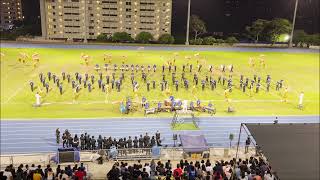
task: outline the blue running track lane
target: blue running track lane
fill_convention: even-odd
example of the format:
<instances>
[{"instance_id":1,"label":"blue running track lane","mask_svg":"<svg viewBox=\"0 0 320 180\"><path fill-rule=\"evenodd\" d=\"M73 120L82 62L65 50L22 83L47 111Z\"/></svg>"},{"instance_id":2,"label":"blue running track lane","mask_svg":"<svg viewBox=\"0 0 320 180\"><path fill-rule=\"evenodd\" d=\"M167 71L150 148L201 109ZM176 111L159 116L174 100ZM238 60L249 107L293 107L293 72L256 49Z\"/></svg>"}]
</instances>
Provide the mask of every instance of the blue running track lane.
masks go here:
<instances>
[{"instance_id":1,"label":"blue running track lane","mask_svg":"<svg viewBox=\"0 0 320 180\"><path fill-rule=\"evenodd\" d=\"M92 135L94 135L96 139L100 133L103 136L117 138L138 136L147 132L151 135L154 135L157 130L159 130L163 139L163 144L173 146L172 133L183 134L204 134L209 145L216 147L229 147L229 134L232 133L236 136L232 143L237 143L241 123L271 123L275 120L275 116L264 116L262 117L203 117L199 118L199 126L200 130L186 131L172 131L170 125L172 118L120 118L98 119L39 119L35 120L11 119L1 119L1 154L48 152L54 152L62 145L57 145L55 141L55 129L59 127L61 132L67 129L73 134L79 134L86 132ZM279 123L319 123L319 116L280 116L278 119ZM244 145L244 142L247 136L246 133L242 133L241 140L241 144Z\"/></svg>"}]
</instances>

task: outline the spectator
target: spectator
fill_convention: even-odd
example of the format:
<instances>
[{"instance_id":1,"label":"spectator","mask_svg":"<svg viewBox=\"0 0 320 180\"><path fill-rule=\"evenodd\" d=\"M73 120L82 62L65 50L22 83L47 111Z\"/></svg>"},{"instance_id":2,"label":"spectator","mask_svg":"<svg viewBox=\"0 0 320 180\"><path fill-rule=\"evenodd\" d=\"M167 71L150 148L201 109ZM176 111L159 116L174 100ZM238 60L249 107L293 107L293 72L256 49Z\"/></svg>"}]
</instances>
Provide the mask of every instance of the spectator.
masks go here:
<instances>
[{"instance_id":1,"label":"spectator","mask_svg":"<svg viewBox=\"0 0 320 180\"><path fill-rule=\"evenodd\" d=\"M38 169L34 171L36 172L33 173L33 180L42 180L42 177L41 172L43 171Z\"/></svg>"},{"instance_id":2,"label":"spectator","mask_svg":"<svg viewBox=\"0 0 320 180\"><path fill-rule=\"evenodd\" d=\"M73 173L70 165L69 164L66 168L65 166L65 172L70 178L72 176L72 172Z\"/></svg>"},{"instance_id":3,"label":"spectator","mask_svg":"<svg viewBox=\"0 0 320 180\"><path fill-rule=\"evenodd\" d=\"M53 172L51 167L49 167L47 171L47 180L55 180L55 177L54 172Z\"/></svg>"},{"instance_id":4,"label":"spectator","mask_svg":"<svg viewBox=\"0 0 320 180\"><path fill-rule=\"evenodd\" d=\"M0 180L7 180L7 176L4 176L4 172L2 170L0 173Z\"/></svg>"},{"instance_id":5,"label":"spectator","mask_svg":"<svg viewBox=\"0 0 320 180\"><path fill-rule=\"evenodd\" d=\"M143 170L141 174L141 178L144 180L149 178L149 175L147 171L146 173L146 168L143 168Z\"/></svg>"},{"instance_id":6,"label":"spectator","mask_svg":"<svg viewBox=\"0 0 320 180\"><path fill-rule=\"evenodd\" d=\"M273 173L272 175L269 169L265 174L264 176L264 180L274 180L275 179Z\"/></svg>"},{"instance_id":7,"label":"spectator","mask_svg":"<svg viewBox=\"0 0 320 180\"><path fill-rule=\"evenodd\" d=\"M195 169L195 167L194 166L190 166L189 176L189 180L195 180L197 176Z\"/></svg>"},{"instance_id":8,"label":"spectator","mask_svg":"<svg viewBox=\"0 0 320 180\"><path fill-rule=\"evenodd\" d=\"M44 177L44 173L41 167L41 165L38 165L38 169L37 167L36 172L37 172L42 176L40 177Z\"/></svg>"},{"instance_id":9,"label":"spectator","mask_svg":"<svg viewBox=\"0 0 320 180\"><path fill-rule=\"evenodd\" d=\"M79 167L77 171L76 169L75 176L78 180L83 180L85 176L85 174L81 168Z\"/></svg>"},{"instance_id":10,"label":"spectator","mask_svg":"<svg viewBox=\"0 0 320 180\"><path fill-rule=\"evenodd\" d=\"M230 168L229 170L225 172L226 178L229 180L231 179L232 175L232 169Z\"/></svg>"},{"instance_id":11,"label":"spectator","mask_svg":"<svg viewBox=\"0 0 320 180\"><path fill-rule=\"evenodd\" d=\"M205 167L206 172L209 172L207 173L212 174L213 169L210 162L206 163L206 169Z\"/></svg>"},{"instance_id":12,"label":"spectator","mask_svg":"<svg viewBox=\"0 0 320 180\"><path fill-rule=\"evenodd\" d=\"M151 169L148 163L146 163L144 169L145 167L145 169L148 174L148 178L150 175Z\"/></svg>"},{"instance_id":13,"label":"spectator","mask_svg":"<svg viewBox=\"0 0 320 180\"><path fill-rule=\"evenodd\" d=\"M58 176L58 180L64 180L62 179L69 180L69 176L66 174L64 170L61 170L59 175Z\"/></svg>"},{"instance_id":14,"label":"spectator","mask_svg":"<svg viewBox=\"0 0 320 180\"><path fill-rule=\"evenodd\" d=\"M173 171L173 175L175 179L176 180L180 180L182 176L182 170L179 163L178 165L177 163L177 168Z\"/></svg>"},{"instance_id":15,"label":"spectator","mask_svg":"<svg viewBox=\"0 0 320 180\"><path fill-rule=\"evenodd\" d=\"M56 177L59 177L57 176L61 173L61 169L59 164L56 169Z\"/></svg>"},{"instance_id":16,"label":"spectator","mask_svg":"<svg viewBox=\"0 0 320 180\"><path fill-rule=\"evenodd\" d=\"M12 164L10 164L9 169L11 172L13 178L15 178L16 174L15 176L15 169Z\"/></svg>"},{"instance_id":17,"label":"spectator","mask_svg":"<svg viewBox=\"0 0 320 180\"><path fill-rule=\"evenodd\" d=\"M30 170L32 171L36 170L36 168L34 164L32 164Z\"/></svg>"},{"instance_id":18,"label":"spectator","mask_svg":"<svg viewBox=\"0 0 320 180\"><path fill-rule=\"evenodd\" d=\"M78 169L78 164L74 164L76 165L72 168L73 173L77 171Z\"/></svg>"},{"instance_id":19,"label":"spectator","mask_svg":"<svg viewBox=\"0 0 320 180\"><path fill-rule=\"evenodd\" d=\"M23 166L21 163L16 172L16 175L15 179L20 180L22 180L24 175L23 168L22 170Z\"/></svg>"},{"instance_id":20,"label":"spectator","mask_svg":"<svg viewBox=\"0 0 320 180\"><path fill-rule=\"evenodd\" d=\"M3 174L4 178L5 176L7 180L13 180L13 176L11 170L10 172L10 168L8 165L5 169L4 173Z\"/></svg>"},{"instance_id":21,"label":"spectator","mask_svg":"<svg viewBox=\"0 0 320 180\"><path fill-rule=\"evenodd\" d=\"M155 175L156 171L156 165L154 161L154 159L152 159L150 165L150 178L153 178L156 174Z\"/></svg>"},{"instance_id":22,"label":"spectator","mask_svg":"<svg viewBox=\"0 0 320 180\"><path fill-rule=\"evenodd\" d=\"M165 165L166 170L167 169L171 169L172 167L170 160L168 160Z\"/></svg>"},{"instance_id":23,"label":"spectator","mask_svg":"<svg viewBox=\"0 0 320 180\"><path fill-rule=\"evenodd\" d=\"M120 174L119 169L114 165L111 170L107 173L107 176L108 180L119 180Z\"/></svg>"},{"instance_id":24,"label":"spectator","mask_svg":"<svg viewBox=\"0 0 320 180\"><path fill-rule=\"evenodd\" d=\"M48 171L50 167L50 165L47 165L46 169L44 171L44 175L46 179L48 176Z\"/></svg>"}]
</instances>

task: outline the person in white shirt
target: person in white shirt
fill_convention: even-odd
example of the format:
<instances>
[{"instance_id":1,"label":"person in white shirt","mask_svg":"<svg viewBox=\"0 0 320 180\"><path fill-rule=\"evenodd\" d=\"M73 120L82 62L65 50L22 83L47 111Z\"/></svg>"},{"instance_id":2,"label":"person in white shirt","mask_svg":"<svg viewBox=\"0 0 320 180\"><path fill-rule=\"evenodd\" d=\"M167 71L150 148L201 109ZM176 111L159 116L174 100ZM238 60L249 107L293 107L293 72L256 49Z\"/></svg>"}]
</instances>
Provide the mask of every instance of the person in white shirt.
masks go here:
<instances>
[{"instance_id":1,"label":"person in white shirt","mask_svg":"<svg viewBox=\"0 0 320 180\"><path fill-rule=\"evenodd\" d=\"M213 170L213 169L211 165L211 164L210 162L208 166L206 166L206 172L210 172L211 175Z\"/></svg>"},{"instance_id":2,"label":"person in white shirt","mask_svg":"<svg viewBox=\"0 0 320 180\"><path fill-rule=\"evenodd\" d=\"M7 178L7 180L13 180L13 177L11 171L10 173L9 167L7 167L4 172L3 175L4 176L8 177Z\"/></svg>"},{"instance_id":3,"label":"person in white shirt","mask_svg":"<svg viewBox=\"0 0 320 180\"><path fill-rule=\"evenodd\" d=\"M299 96L299 101L298 108L301 109L302 109L303 105L304 92L301 92Z\"/></svg>"},{"instance_id":4,"label":"person in white shirt","mask_svg":"<svg viewBox=\"0 0 320 180\"><path fill-rule=\"evenodd\" d=\"M270 171L269 169L268 172L267 170L264 176L264 180L274 180L274 176Z\"/></svg>"},{"instance_id":5,"label":"person in white shirt","mask_svg":"<svg viewBox=\"0 0 320 180\"><path fill-rule=\"evenodd\" d=\"M150 177L150 173L151 169L148 163L146 163L144 169L145 167L146 171Z\"/></svg>"},{"instance_id":6,"label":"person in white shirt","mask_svg":"<svg viewBox=\"0 0 320 180\"><path fill-rule=\"evenodd\" d=\"M66 174L64 170L62 170L61 173L58 174L58 180L61 180L66 179L64 180L69 180L69 176Z\"/></svg>"},{"instance_id":7,"label":"person in white shirt","mask_svg":"<svg viewBox=\"0 0 320 180\"><path fill-rule=\"evenodd\" d=\"M248 177L245 172L242 172L240 177L237 179L242 180L248 180Z\"/></svg>"},{"instance_id":8,"label":"person in white shirt","mask_svg":"<svg viewBox=\"0 0 320 180\"><path fill-rule=\"evenodd\" d=\"M36 98L36 106L40 106L41 104L41 97L38 92L37 92L35 96Z\"/></svg>"}]
</instances>

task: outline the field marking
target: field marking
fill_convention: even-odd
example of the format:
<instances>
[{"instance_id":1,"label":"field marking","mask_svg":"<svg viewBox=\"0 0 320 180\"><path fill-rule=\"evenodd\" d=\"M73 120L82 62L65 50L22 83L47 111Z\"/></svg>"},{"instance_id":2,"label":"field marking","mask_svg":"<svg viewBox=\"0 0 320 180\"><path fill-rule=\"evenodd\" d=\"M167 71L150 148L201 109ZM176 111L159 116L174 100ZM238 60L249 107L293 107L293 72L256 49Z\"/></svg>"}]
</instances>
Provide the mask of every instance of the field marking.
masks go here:
<instances>
[{"instance_id":1,"label":"field marking","mask_svg":"<svg viewBox=\"0 0 320 180\"><path fill-rule=\"evenodd\" d=\"M15 91L4 103L0 103L2 104L6 104L14 97L22 90L23 90L28 83L29 82L26 82L22 85L24 86L22 86Z\"/></svg>"},{"instance_id":2,"label":"field marking","mask_svg":"<svg viewBox=\"0 0 320 180\"><path fill-rule=\"evenodd\" d=\"M15 91L5 102L1 102L1 106L2 104L6 104L14 97L23 89L24 89L29 82L28 81L24 83L23 86L22 86ZM34 73L29 77L33 78L38 75L36 74L38 73Z\"/></svg>"}]
</instances>

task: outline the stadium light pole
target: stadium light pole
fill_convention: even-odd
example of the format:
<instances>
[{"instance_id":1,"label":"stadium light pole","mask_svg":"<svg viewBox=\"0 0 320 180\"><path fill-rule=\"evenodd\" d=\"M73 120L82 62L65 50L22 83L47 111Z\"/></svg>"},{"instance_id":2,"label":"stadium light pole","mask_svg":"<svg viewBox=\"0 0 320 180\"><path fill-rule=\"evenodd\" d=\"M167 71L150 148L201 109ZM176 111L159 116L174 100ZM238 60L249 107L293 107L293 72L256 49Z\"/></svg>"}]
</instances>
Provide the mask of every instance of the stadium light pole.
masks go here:
<instances>
[{"instance_id":1,"label":"stadium light pole","mask_svg":"<svg viewBox=\"0 0 320 180\"><path fill-rule=\"evenodd\" d=\"M189 31L190 17L190 12L191 0L188 0L188 8L187 23L187 27L186 36L186 40L185 44L188 45L189 45Z\"/></svg>"},{"instance_id":2,"label":"stadium light pole","mask_svg":"<svg viewBox=\"0 0 320 180\"><path fill-rule=\"evenodd\" d=\"M289 47L292 47L292 43L294 30L295 25L296 15L298 3L299 0L296 0L295 2L295 6L293 18L292 27L290 38L289 43Z\"/></svg>"}]
</instances>

